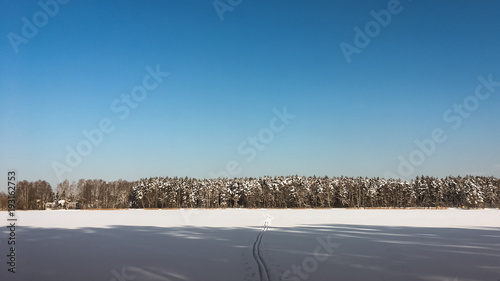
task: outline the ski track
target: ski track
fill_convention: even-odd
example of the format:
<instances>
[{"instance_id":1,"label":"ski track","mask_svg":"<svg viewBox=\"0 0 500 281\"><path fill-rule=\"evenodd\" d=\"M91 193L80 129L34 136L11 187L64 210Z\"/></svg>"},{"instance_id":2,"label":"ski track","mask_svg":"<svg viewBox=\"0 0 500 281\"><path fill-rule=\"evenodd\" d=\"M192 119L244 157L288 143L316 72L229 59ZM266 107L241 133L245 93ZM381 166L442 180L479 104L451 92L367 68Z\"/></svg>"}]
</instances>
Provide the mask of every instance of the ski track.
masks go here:
<instances>
[{"instance_id":1,"label":"ski track","mask_svg":"<svg viewBox=\"0 0 500 281\"><path fill-rule=\"evenodd\" d=\"M269 228L270 217L268 216L269 217L265 220L264 225L262 229L257 236L257 237L253 245L253 254L255 261L257 264L259 273L260 281L270 281L269 275L269 270L264 260L261 255L260 250L261 241L264 234Z\"/></svg>"}]
</instances>

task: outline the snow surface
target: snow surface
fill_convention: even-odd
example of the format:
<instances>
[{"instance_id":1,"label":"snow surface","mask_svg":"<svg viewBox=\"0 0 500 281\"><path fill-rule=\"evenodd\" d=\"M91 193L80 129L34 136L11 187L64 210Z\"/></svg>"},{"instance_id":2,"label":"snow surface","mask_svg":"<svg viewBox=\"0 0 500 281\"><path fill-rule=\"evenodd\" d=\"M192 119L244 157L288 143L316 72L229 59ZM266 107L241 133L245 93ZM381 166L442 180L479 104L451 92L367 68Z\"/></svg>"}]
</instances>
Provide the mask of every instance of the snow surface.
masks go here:
<instances>
[{"instance_id":1,"label":"snow surface","mask_svg":"<svg viewBox=\"0 0 500 281\"><path fill-rule=\"evenodd\" d=\"M2 227L0 242L1 261L0 280L104 280L108 281L143 280L198 280L231 281L244 280L420 280L440 281L451 280L500 280L500 210L351 210L342 209L320 210L250 210L246 209L194 210L139 210L93 211L65 210L16 212L19 219L16 231L16 274L7 272L6 257L8 251L6 227ZM7 221L7 212L0 212L5 226Z\"/></svg>"}]
</instances>

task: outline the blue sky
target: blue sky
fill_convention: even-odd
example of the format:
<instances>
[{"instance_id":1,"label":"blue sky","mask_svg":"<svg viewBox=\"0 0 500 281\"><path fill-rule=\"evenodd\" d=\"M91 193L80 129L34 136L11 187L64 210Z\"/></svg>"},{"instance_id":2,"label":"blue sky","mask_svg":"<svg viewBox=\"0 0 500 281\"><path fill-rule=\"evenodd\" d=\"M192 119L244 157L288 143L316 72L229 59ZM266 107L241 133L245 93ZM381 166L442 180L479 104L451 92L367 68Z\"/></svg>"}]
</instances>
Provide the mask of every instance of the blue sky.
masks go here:
<instances>
[{"instance_id":1,"label":"blue sky","mask_svg":"<svg viewBox=\"0 0 500 281\"><path fill-rule=\"evenodd\" d=\"M480 84L478 76L500 82L500 22L498 1L243 1L220 17L212 1L76 1L48 6L52 14L29 39L23 35L24 16L30 23L43 21L44 9L35 1L2 1L0 53L0 170L17 169L20 178L29 180L46 179L55 187L59 177L74 180L81 178L124 179L131 180L153 176L184 176L207 178L226 169L227 163L238 163L237 176L289 175L350 176L384 176L389 172L401 178L422 174L437 176L476 174L500 176L500 109L500 86L486 98L470 104L468 115L455 130L442 116L456 104L462 105ZM148 67L170 73L123 119L111 108L114 101L142 84ZM363 30L374 18L370 11L388 10L388 5L398 5L399 12L370 39L370 43L351 56L349 64L339 45L343 42L355 47L355 26ZM110 119L115 130L107 135L74 167L68 167L66 147L74 148L86 139L81 130L95 130L104 118ZM295 117L260 150L251 161L237 150L239 145L251 150L248 138L269 132L269 122L276 116L272 109L285 109ZM435 128L443 129L447 141L438 144L427 156L414 142L429 138ZM401 159L420 154L424 159L414 160L413 171L399 170ZM25 39L24 43L12 42L12 34ZM55 162L71 170L55 171ZM460 113L453 112L448 116L457 118Z\"/></svg>"}]
</instances>

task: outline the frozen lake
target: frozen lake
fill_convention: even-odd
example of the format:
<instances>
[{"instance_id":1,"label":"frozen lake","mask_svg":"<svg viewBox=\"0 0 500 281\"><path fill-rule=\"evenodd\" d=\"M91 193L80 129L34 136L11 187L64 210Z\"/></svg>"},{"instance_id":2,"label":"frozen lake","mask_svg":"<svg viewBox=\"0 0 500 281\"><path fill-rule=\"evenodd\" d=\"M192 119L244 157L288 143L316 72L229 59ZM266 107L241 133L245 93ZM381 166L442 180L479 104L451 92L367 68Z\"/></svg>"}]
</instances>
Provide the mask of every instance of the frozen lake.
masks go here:
<instances>
[{"instance_id":1,"label":"frozen lake","mask_svg":"<svg viewBox=\"0 0 500 281\"><path fill-rule=\"evenodd\" d=\"M321 210L257 210L239 209L217 210L195 210L186 210L50 211L17 212L16 245L16 274L8 273L6 261L8 229L3 226L0 240L2 261L0 280L101 280L105 281L144 280L199 280L230 281L245 280L429 280L433 281L462 280L500 280L500 210L349 210L343 209ZM5 225L7 221L7 212L1 212Z\"/></svg>"}]
</instances>

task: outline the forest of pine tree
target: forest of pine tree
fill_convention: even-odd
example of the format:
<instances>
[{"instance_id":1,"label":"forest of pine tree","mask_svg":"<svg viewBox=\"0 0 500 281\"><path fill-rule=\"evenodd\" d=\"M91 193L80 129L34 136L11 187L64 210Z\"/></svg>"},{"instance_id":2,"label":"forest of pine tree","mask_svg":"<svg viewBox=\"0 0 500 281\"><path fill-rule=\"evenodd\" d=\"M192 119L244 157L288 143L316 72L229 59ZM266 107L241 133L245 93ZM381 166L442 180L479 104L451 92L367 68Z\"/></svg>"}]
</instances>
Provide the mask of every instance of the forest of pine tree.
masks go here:
<instances>
[{"instance_id":1,"label":"forest of pine tree","mask_svg":"<svg viewBox=\"0 0 500 281\"><path fill-rule=\"evenodd\" d=\"M350 208L371 207L375 208L388 207L400 208L417 207L453 207L476 208L500 208L500 180L494 177L472 176L439 178L420 176L410 181L395 179L352 177L309 177L301 176L271 177L267 176L258 178L225 178L207 179L158 177L143 179L133 182L123 180L108 182L101 180L81 180L74 182L65 181L57 185L55 193L47 182L41 180L34 182L22 181L18 183L16 197L16 206L18 210L45 209L47 203L68 202L76 202L78 207L83 209L102 208L106 209L119 208ZM0 192L0 209L6 209L7 194Z\"/></svg>"}]
</instances>

